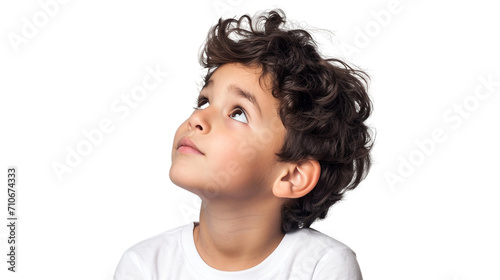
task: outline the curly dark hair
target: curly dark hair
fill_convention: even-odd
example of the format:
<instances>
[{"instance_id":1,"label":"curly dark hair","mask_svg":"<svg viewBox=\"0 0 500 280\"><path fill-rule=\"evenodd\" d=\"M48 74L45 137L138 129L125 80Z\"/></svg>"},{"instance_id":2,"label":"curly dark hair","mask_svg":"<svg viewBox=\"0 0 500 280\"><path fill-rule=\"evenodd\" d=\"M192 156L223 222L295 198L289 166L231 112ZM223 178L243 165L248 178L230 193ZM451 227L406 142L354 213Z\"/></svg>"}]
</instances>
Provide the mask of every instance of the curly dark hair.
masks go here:
<instances>
[{"instance_id":1,"label":"curly dark hair","mask_svg":"<svg viewBox=\"0 0 500 280\"><path fill-rule=\"evenodd\" d=\"M285 29L286 18L283 10L274 10L255 16L254 20L248 15L244 15L237 19L221 19L210 30L200 58L200 64L207 69L205 84L218 67L226 63L240 63L247 66L260 66L262 70L261 79L268 74L271 78L272 95L279 100L279 114L282 122L287 131L282 149L277 155L280 161L297 162L308 159L315 159L320 163L321 173L317 185L305 196L290 200L282 206L282 231L286 233L302 228L307 228L317 219L325 218L330 207L342 198L346 191L354 189L365 177L371 165L370 152L373 143L371 129L364 123L371 114L372 106L367 90L368 75L363 71L355 69L339 59L322 57L318 52L316 43L307 31L300 29Z\"/></svg>"}]
</instances>

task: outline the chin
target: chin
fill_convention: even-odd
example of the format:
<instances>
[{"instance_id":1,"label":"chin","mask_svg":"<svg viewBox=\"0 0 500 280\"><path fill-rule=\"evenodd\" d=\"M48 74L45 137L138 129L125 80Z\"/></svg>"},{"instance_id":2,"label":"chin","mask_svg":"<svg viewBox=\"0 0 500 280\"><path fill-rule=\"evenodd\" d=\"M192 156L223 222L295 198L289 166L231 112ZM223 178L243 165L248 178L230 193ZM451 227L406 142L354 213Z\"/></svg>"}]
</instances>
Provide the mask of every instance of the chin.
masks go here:
<instances>
[{"instance_id":1,"label":"chin","mask_svg":"<svg viewBox=\"0 0 500 280\"><path fill-rule=\"evenodd\" d=\"M177 170L174 165L170 169L169 176L171 181L177 186L184 189L197 195L200 195L200 188L202 187L198 187L196 186L200 183L198 182L194 182L193 178L194 179L197 179L191 174L185 174L187 173L185 169L183 170Z\"/></svg>"}]
</instances>

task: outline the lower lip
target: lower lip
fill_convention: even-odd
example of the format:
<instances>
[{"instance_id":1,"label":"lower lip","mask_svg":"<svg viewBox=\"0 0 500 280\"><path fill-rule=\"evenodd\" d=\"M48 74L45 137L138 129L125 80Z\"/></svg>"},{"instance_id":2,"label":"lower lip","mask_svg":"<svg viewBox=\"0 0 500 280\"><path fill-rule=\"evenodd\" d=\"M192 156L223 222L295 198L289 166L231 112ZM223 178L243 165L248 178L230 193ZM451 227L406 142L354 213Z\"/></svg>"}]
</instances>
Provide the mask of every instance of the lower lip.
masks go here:
<instances>
[{"instance_id":1,"label":"lower lip","mask_svg":"<svg viewBox=\"0 0 500 280\"><path fill-rule=\"evenodd\" d=\"M179 152L185 154L196 154L203 155L202 153L195 149L191 147L187 146L182 146L177 149L178 151Z\"/></svg>"}]
</instances>

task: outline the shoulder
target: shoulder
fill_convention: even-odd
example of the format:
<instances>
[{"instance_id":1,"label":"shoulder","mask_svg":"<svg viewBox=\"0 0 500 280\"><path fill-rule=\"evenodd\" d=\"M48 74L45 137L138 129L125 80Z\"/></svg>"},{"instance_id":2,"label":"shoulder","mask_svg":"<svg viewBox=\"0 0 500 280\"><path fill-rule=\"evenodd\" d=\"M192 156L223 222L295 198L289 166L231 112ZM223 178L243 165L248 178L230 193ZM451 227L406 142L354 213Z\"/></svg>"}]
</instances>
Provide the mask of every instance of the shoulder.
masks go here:
<instances>
[{"instance_id":1,"label":"shoulder","mask_svg":"<svg viewBox=\"0 0 500 280\"><path fill-rule=\"evenodd\" d=\"M338 253L347 252L353 252L348 246L341 242L325 234L314 229L308 228L304 228L291 233L289 233L290 237L298 242L298 246L312 247L310 246L321 248L324 253L331 253L340 252Z\"/></svg>"},{"instance_id":2,"label":"shoulder","mask_svg":"<svg viewBox=\"0 0 500 280\"><path fill-rule=\"evenodd\" d=\"M115 279L136 279L143 279L144 276L152 277L156 271L157 262L161 262L165 264L171 263L173 264L176 259L182 258L183 253L182 244L182 234L185 230L193 227L192 223L184 226L178 227L164 232L144 240L132 246L124 252L118 265L115 272Z\"/></svg>"},{"instance_id":3,"label":"shoulder","mask_svg":"<svg viewBox=\"0 0 500 280\"><path fill-rule=\"evenodd\" d=\"M316 230L307 228L299 230L290 234L292 238L296 253L304 254L306 259L301 260L315 266L312 279L351 279L355 280L362 279L360 269L354 251L349 247L343 243L331 237Z\"/></svg>"},{"instance_id":4,"label":"shoulder","mask_svg":"<svg viewBox=\"0 0 500 280\"><path fill-rule=\"evenodd\" d=\"M193 226L189 224L187 225L181 226L164 232L151 237L144 240L134 245L128 249L125 253L135 253L140 255L149 254L153 253L164 248L170 247L181 241L180 240L182 235L182 231L187 227Z\"/></svg>"}]
</instances>

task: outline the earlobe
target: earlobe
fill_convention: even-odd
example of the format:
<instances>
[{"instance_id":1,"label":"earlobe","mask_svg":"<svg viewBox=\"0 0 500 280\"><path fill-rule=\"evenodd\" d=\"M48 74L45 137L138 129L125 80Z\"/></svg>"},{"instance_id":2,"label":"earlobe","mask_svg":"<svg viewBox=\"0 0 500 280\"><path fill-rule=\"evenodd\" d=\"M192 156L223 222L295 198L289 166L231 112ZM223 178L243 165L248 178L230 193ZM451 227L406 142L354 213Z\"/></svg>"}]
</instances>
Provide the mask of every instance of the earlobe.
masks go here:
<instances>
[{"instance_id":1,"label":"earlobe","mask_svg":"<svg viewBox=\"0 0 500 280\"><path fill-rule=\"evenodd\" d=\"M315 187L319 179L321 168L319 162L316 160L308 159L310 160L305 160L298 163L286 163L282 173L276 180L273 186L273 193L276 197L287 198L297 198L305 196L308 193Z\"/></svg>"}]
</instances>

